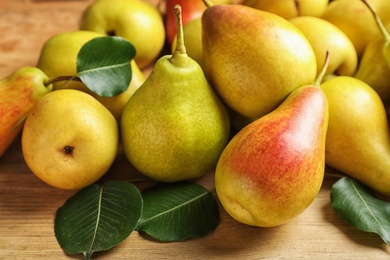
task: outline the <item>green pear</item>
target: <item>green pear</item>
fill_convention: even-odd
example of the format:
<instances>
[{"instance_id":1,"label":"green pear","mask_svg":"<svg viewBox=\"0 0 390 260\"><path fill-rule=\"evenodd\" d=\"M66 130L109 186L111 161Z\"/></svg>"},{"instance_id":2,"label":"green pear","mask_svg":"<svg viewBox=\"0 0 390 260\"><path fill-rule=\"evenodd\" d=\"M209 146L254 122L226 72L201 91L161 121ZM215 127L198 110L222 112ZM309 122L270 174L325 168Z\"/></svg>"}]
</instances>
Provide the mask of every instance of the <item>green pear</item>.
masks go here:
<instances>
[{"instance_id":1,"label":"green pear","mask_svg":"<svg viewBox=\"0 0 390 260\"><path fill-rule=\"evenodd\" d=\"M206 79L200 66L186 54L183 36L183 31L181 19L181 7L177 4L174 9L178 22L178 34L176 51L171 55L166 55L157 60L151 73L144 83L132 96L124 109L121 121L121 128L123 149L130 163L142 173L155 180L165 182L172 182L201 177L214 168L223 149L228 141L230 130L229 118L225 107Z\"/></svg>"},{"instance_id":2,"label":"green pear","mask_svg":"<svg viewBox=\"0 0 390 260\"><path fill-rule=\"evenodd\" d=\"M164 45L166 36L163 18L157 7L147 2L140 0L95 0L83 13L80 24L80 29L94 31L103 34L113 36L120 36L130 41L135 47L137 52L135 60L139 67L142 69L153 63L159 56Z\"/></svg>"},{"instance_id":3,"label":"green pear","mask_svg":"<svg viewBox=\"0 0 390 260\"><path fill-rule=\"evenodd\" d=\"M207 78L226 105L243 116L251 118L258 118L272 111L295 89L303 85L313 83L317 73L316 57L312 47L304 35L291 23L277 15L242 5L212 5L209 1L205 0L208 6L202 17L202 40L204 65L203 69Z\"/></svg>"},{"instance_id":4,"label":"green pear","mask_svg":"<svg viewBox=\"0 0 390 260\"><path fill-rule=\"evenodd\" d=\"M329 123L326 141L326 164L362 182L376 191L385 195L390 195L390 134L389 125L385 108L383 103L377 92L367 84L360 80L353 77L343 76L338 76L321 84L321 88L324 92L328 100L329 106Z\"/></svg>"},{"instance_id":5,"label":"green pear","mask_svg":"<svg viewBox=\"0 0 390 260\"><path fill-rule=\"evenodd\" d=\"M95 32L83 30L72 31L59 33L49 38L44 44L40 52L37 67L43 71L51 78L62 76L73 76L77 74L77 57L80 50L85 43L97 37L103 37L103 34ZM101 102L114 116L119 122L123 109L128 100L139 86L146 80L142 72L134 60L131 61L132 75L132 79L126 91L114 97L102 97L91 91L81 82L75 81L61 81L53 83L54 90L63 89L76 89L87 93L93 96Z\"/></svg>"},{"instance_id":6,"label":"green pear","mask_svg":"<svg viewBox=\"0 0 390 260\"><path fill-rule=\"evenodd\" d=\"M23 130L21 139L23 158L30 169L39 179L56 188L70 190L81 189L93 183L102 177L108 170L116 158L119 140L118 123L110 112L99 102L91 96L84 92L72 89L64 89L51 92L42 97L31 110L27 117Z\"/></svg>"},{"instance_id":7,"label":"green pear","mask_svg":"<svg viewBox=\"0 0 390 260\"><path fill-rule=\"evenodd\" d=\"M321 18L322 18L332 23L342 30L348 37L354 45L359 57L362 55L365 47L372 38L380 33L380 31L369 9L362 0L339 0L335 1L331 1ZM386 0L370 0L373 6L377 9L380 16L384 24L390 22L390 1Z\"/></svg>"},{"instance_id":8,"label":"green pear","mask_svg":"<svg viewBox=\"0 0 390 260\"><path fill-rule=\"evenodd\" d=\"M294 17L301 16L309 16L320 17L325 11L327 7L329 0L268 0L244 0L243 4L251 7L257 9L274 13L286 19L290 19Z\"/></svg>"},{"instance_id":9,"label":"green pear","mask_svg":"<svg viewBox=\"0 0 390 260\"><path fill-rule=\"evenodd\" d=\"M16 137L21 131L23 127L25 118L37 101L52 90L52 84L46 85L48 78L46 74L40 69L33 67L22 67L4 78L0 80L0 158L4 153L11 144L12 144Z\"/></svg>"},{"instance_id":10,"label":"green pear","mask_svg":"<svg viewBox=\"0 0 390 260\"><path fill-rule=\"evenodd\" d=\"M218 197L223 207L234 219L245 224L264 227L278 226L288 222L303 212L311 203L317 195L322 184L325 168L325 143L328 121L328 107L326 98L319 86L307 85L295 89L278 108L244 127L233 137L224 150L218 162L215 173L215 185Z\"/></svg>"},{"instance_id":11,"label":"green pear","mask_svg":"<svg viewBox=\"0 0 390 260\"><path fill-rule=\"evenodd\" d=\"M357 53L353 44L343 31L328 21L317 17L309 16L299 16L288 20L294 25L304 34L312 46L316 56L317 64L319 68L324 64L327 50L331 57L325 77L332 75L339 75L352 76L357 69L358 61Z\"/></svg>"}]
</instances>

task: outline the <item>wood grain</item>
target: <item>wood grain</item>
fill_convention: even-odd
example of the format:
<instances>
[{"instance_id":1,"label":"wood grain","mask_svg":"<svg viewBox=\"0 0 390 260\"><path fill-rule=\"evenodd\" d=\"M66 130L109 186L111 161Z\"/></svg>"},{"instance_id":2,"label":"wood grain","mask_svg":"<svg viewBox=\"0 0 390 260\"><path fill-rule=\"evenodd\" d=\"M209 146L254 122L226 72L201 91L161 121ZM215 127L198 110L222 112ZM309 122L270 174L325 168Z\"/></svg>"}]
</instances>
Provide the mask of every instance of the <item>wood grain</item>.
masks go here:
<instances>
[{"instance_id":1,"label":"wood grain","mask_svg":"<svg viewBox=\"0 0 390 260\"><path fill-rule=\"evenodd\" d=\"M221 208L221 223L213 233L206 237L178 243L159 243L148 239L134 231L129 238L110 251L95 254L93 258L104 259L390 259L390 248L376 235L360 231L340 220L331 207L329 194L331 186L337 179L326 177L321 192L309 208L297 218L285 225L273 228L259 228L243 225L234 220ZM70 256L65 254L56 241L53 222L56 210L75 192L58 190L43 183L32 174L24 162L20 148L20 139L17 139L0 160L0 259L84 259L81 255ZM40 49L46 39L57 33L77 29L81 13L91 1L50 1L0 0L0 77L4 77L19 67L28 65L35 66ZM117 160L105 178L129 179L139 176L124 158L123 154L119 152ZM213 188L213 172L198 181L208 188ZM150 182L139 183L140 187L148 186Z\"/></svg>"}]
</instances>

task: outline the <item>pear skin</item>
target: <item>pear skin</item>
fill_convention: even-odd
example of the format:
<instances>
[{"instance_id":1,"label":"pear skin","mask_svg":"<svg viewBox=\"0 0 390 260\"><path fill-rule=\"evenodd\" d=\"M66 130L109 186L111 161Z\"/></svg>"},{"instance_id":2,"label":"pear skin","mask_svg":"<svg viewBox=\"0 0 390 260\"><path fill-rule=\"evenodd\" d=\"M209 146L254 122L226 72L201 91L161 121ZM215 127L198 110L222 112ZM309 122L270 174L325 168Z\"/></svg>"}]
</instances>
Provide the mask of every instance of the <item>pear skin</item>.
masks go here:
<instances>
[{"instance_id":1,"label":"pear skin","mask_svg":"<svg viewBox=\"0 0 390 260\"><path fill-rule=\"evenodd\" d=\"M202 40L204 55L203 68L207 78L216 91L228 107L246 117L253 118L258 118L274 110L294 89L314 82L317 72L316 58L313 49L307 39L294 25L277 15L242 5L214 5L207 8L202 17Z\"/></svg>"},{"instance_id":2,"label":"pear skin","mask_svg":"<svg viewBox=\"0 0 390 260\"><path fill-rule=\"evenodd\" d=\"M274 13L286 19L289 19L300 16L307 16L320 17L325 11L328 4L329 0L298 0L300 1L292 0L245 0L243 4L253 8Z\"/></svg>"},{"instance_id":3,"label":"pear skin","mask_svg":"<svg viewBox=\"0 0 390 260\"><path fill-rule=\"evenodd\" d=\"M381 33L369 9L362 0L338 0L336 1L330 1L328 6L321 17L322 18L334 24L344 32L353 43L359 57L362 55L365 47L371 39ZM378 10L378 13L385 25L390 21L390 1L384 0L370 0L371 4Z\"/></svg>"},{"instance_id":4,"label":"pear skin","mask_svg":"<svg viewBox=\"0 0 390 260\"><path fill-rule=\"evenodd\" d=\"M354 77L365 82L370 86L378 93L382 100L386 103L390 101L390 68L388 65L383 52L384 46L386 42L382 35L378 35L369 41L361 57L358 69L354 75Z\"/></svg>"},{"instance_id":5,"label":"pear skin","mask_svg":"<svg viewBox=\"0 0 390 260\"><path fill-rule=\"evenodd\" d=\"M0 156L4 155L3 154L21 131L24 125L24 119L35 104L39 99L52 90L52 85L45 86L44 82L48 79L47 75L39 69L34 67L22 67L5 78L0 80Z\"/></svg>"},{"instance_id":6,"label":"pear skin","mask_svg":"<svg viewBox=\"0 0 390 260\"><path fill-rule=\"evenodd\" d=\"M356 50L353 44L343 31L328 21L317 17L307 16L300 16L288 20L297 27L306 37L312 46L316 56L317 66L319 68L324 64L327 50L330 53L331 57L326 73L325 78L332 74L339 75L352 76L356 71L358 63L358 58Z\"/></svg>"},{"instance_id":7,"label":"pear skin","mask_svg":"<svg viewBox=\"0 0 390 260\"><path fill-rule=\"evenodd\" d=\"M328 122L328 107L325 95L318 86L303 86L293 91L277 109L251 123L239 131L227 145L218 162L215 174L215 185L218 197L224 208L234 219L249 225L265 227L277 226L292 220L306 209L318 194L323 181L325 165L325 140Z\"/></svg>"},{"instance_id":8,"label":"pear skin","mask_svg":"<svg viewBox=\"0 0 390 260\"><path fill-rule=\"evenodd\" d=\"M110 112L99 102L91 96L82 91L71 89L64 89L50 92L39 100L31 110L26 119L21 138L21 145L23 157L30 170L40 179L52 187L67 190L78 190L94 183L106 173L113 163L117 155L119 139L118 123Z\"/></svg>"},{"instance_id":9,"label":"pear skin","mask_svg":"<svg viewBox=\"0 0 390 260\"><path fill-rule=\"evenodd\" d=\"M329 123L326 144L326 164L362 182L376 191L385 195L390 195L390 132L385 108L382 101L376 91L371 87L362 81L353 77L339 76L321 84L321 88L327 97L329 104Z\"/></svg>"}]
</instances>

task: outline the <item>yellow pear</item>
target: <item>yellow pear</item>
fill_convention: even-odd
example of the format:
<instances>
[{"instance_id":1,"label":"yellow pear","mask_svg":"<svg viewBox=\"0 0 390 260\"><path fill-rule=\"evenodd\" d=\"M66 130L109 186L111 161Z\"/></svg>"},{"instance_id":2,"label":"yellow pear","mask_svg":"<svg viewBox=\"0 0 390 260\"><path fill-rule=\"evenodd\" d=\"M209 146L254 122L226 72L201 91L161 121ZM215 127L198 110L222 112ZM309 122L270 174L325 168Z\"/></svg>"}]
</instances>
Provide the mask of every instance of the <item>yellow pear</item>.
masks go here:
<instances>
[{"instance_id":1,"label":"yellow pear","mask_svg":"<svg viewBox=\"0 0 390 260\"><path fill-rule=\"evenodd\" d=\"M46 40L40 51L36 66L43 71L50 78L61 76L75 76L77 72L76 67L77 55L83 45L87 42L97 37L101 37L106 35L95 32L83 30L76 30L74 31L64 32L56 34ZM77 81L70 81L66 82L57 82L53 83L54 90L62 88L70 88L74 89L85 90L85 85Z\"/></svg>"},{"instance_id":2,"label":"yellow pear","mask_svg":"<svg viewBox=\"0 0 390 260\"><path fill-rule=\"evenodd\" d=\"M202 17L202 39L204 66L204 71L210 83L225 103L231 109L246 117L253 118L258 118L272 111L297 87L314 82L317 72L316 58L312 47L306 38L299 29L278 15L256 9L243 5L213 5L209 4Z\"/></svg>"},{"instance_id":3,"label":"yellow pear","mask_svg":"<svg viewBox=\"0 0 390 260\"><path fill-rule=\"evenodd\" d=\"M164 45L166 36L164 24L162 16L157 7L147 2L140 0L95 0L83 13L80 24L80 29L85 30L89 30L98 32L102 34L113 36L120 36L130 41L136 47L136 52L135 61L142 70L157 59Z\"/></svg>"},{"instance_id":4,"label":"yellow pear","mask_svg":"<svg viewBox=\"0 0 390 260\"><path fill-rule=\"evenodd\" d=\"M244 0L243 4L257 9L274 13L286 19L290 19L294 17L301 16L309 16L320 17L325 11L327 7L329 0Z\"/></svg>"},{"instance_id":5,"label":"yellow pear","mask_svg":"<svg viewBox=\"0 0 390 260\"><path fill-rule=\"evenodd\" d=\"M387 63L383 53L383 47L385 43L385 39L382 35L378 35L369 41L361 57L358 69L354 75L354 77L363 81L372 87L379 95L384 102L390 102L390 68Z\"/></svg>"},{"instance_id":6,"label":"yellow pear","mask_svg":"<svg viewBox=\"0 0 390 260\"><path fill-rule=\"evenodd\" d=\"M332 23L342 30L348 37L354 45L359 57L360 57L367 43L376 35L380 33L380 31L376 23L374 18L369 9L361 0L339 0L335 1L331 1L323 15L320 17ZM378 13L384 23L390 22L390 1L386 0L369 0L378 11Z\"/></svg>"},{"instance_id":7,"label":"yellow pear","mask_svg":"<svg viewBox=\"0 0 390 260\"><path fill-rule=\"evenodd\" d=\"M112 114L99 102L91 96L81 91L70 89L64 89L51 92L42 97L36 104L28 115L22 133L22 151L25 162L34 174L43 181L54 187L62 189L80 189L95 182L105 174L112 164L116 156L119 141L118 124Z\"/></svg>"},{"instance_id":8,"label":"yellow pear","mask_svg":"<svg viewBox=\"0 0 390 260\"><path fill-rule=\"evenodd\" d=\"M99 33L85 30L74 30L76 31L65 32L57 34L47 40L44 44L40 52L39 58L36 66L46 73L51 79L59 76L73 76L77 74L76 66L78 53L83 45L89 41L97 37L101 37L106 36ZM127 90L117 96L107 98L99 96L91 91L82 83L77 81L59 82L54 83L54 90L63 89L63 88L80 90L92 95L102 103L115 117L119 121L124 107L128 100L138 87L144 82L145 78L142 72L134 60L131 61L132 75L132 79Z\"/></svg>"},{"instance_id":9,"label":"yellow pear","mask_svg":"<svg viewBox=\"0 0 390 260\"><path fill-rule=\"evenodd\" d=\"M331 23L321 18L309 16L300 16L288 20L299 29L306 37L312 46L316 56L317 66L319 68L324 64L327 50L330 54L330 60L328 68L326 72L325 77L329 75L339 75L352 76L355 72L357 67L358 61L357 53L353 44L343 31Z\"/></svg>"},{"instance_id":10,"label":"yellow pear","mask_svg":"<svg viewBox=\"0 0 390 260\"><path fill-rule=\"evenodd\" d=\"M390 195L390 131L386 111L383 103L376 91L371 87L362 81L353 77L343 76L338 76L321 84L321 88L324 92L328 100L329 106L329 122L326 143L326 154L325 156L326 164L358 180L367 185L376 191L385 195Z\"/></svg>"}]
</instances>

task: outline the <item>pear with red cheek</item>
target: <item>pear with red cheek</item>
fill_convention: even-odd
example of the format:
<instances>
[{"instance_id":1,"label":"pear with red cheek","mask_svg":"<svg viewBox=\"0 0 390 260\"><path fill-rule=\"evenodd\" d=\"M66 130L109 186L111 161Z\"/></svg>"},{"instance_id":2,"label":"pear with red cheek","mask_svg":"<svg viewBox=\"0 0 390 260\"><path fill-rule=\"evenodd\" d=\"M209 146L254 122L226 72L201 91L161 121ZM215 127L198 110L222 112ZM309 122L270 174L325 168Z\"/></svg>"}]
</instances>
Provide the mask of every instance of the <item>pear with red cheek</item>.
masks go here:
<instances>
[{"instance_id":1,"label":"pear with red cheek","mask_svg":"<svg viewBox=\"0 0 390 260\"><path fill-rule=\"evenodd\" d=\"M228 144L221 155L215 171L215 185L218 197L223 207L231 217L242 223L255 226L266 227L278 226L287 223L302 213L310 205L317 195L323 182L325 167L325 142L328 125L328 105L327 100L317 81L317 85L305 85L294 90L277 109L251 123L239 131Z\"/></svg>"}]
</instances>

